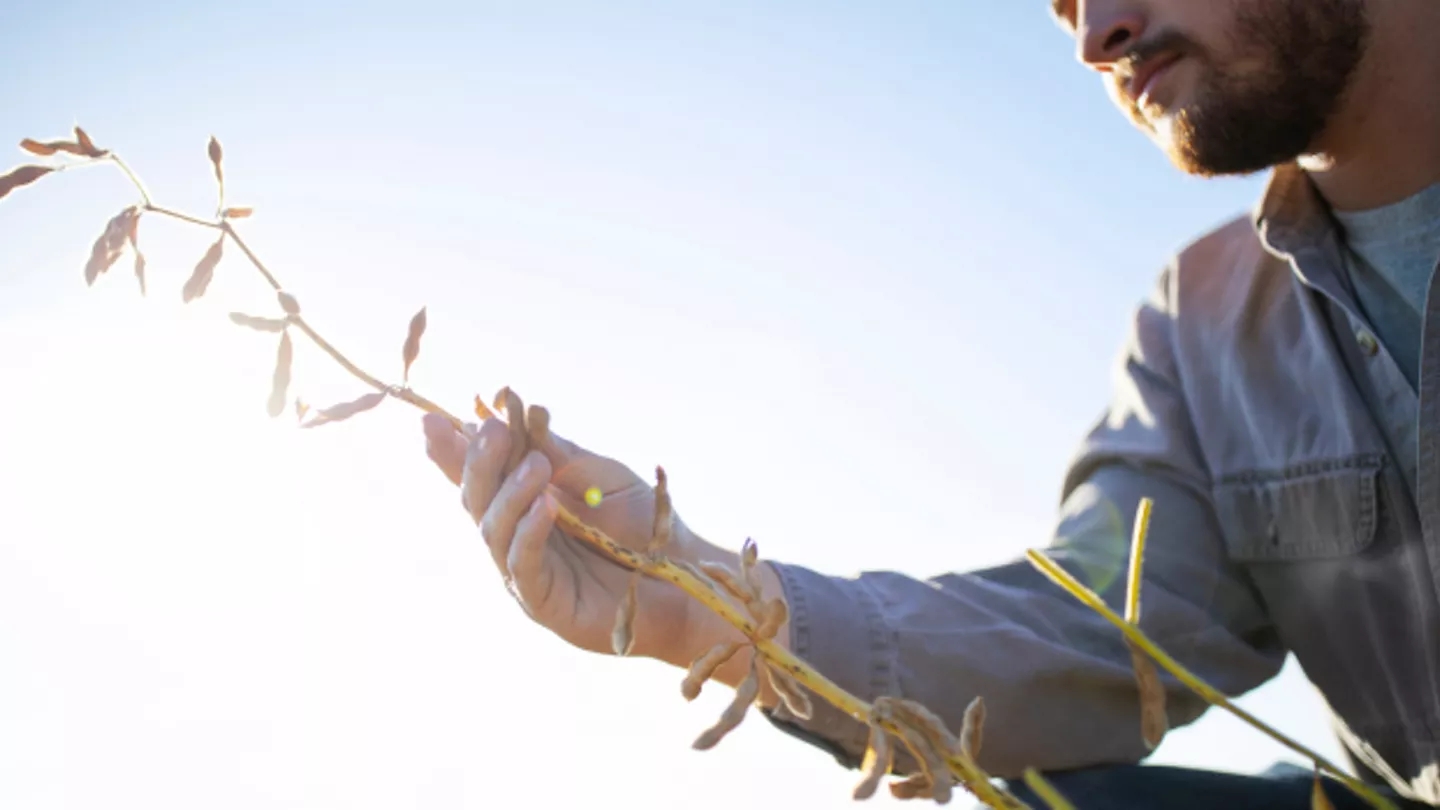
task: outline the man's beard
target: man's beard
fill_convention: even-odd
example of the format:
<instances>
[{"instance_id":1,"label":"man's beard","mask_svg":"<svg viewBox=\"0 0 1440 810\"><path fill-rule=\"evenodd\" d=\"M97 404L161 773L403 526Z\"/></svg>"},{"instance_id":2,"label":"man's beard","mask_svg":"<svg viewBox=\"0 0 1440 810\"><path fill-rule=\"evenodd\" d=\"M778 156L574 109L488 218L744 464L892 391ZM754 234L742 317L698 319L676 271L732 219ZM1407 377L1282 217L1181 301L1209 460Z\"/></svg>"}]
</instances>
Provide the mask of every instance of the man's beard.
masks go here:
<instances>
[{"instance_id":1,"label":"man's beard","mask_svg":"<svg viewBox=\"0 0 1440 810\"><path fill-rule=\"evenodd\" d=\"M1186 173L1202 176L1248 174L1296 159L1311 150L1342 101L1364 53L1370 28L1361 0L1242 0L1227 51L1221 56L1176 33L1163 34L1135 49L1140 58L1170 48L1193 60L1200 72L1193 100L1182 108L1172 112L1161 143L1172 162ZM1155 132L1155 125L1126 97L1130 117L1147 132Z\"/></svg>"}]
</instances>

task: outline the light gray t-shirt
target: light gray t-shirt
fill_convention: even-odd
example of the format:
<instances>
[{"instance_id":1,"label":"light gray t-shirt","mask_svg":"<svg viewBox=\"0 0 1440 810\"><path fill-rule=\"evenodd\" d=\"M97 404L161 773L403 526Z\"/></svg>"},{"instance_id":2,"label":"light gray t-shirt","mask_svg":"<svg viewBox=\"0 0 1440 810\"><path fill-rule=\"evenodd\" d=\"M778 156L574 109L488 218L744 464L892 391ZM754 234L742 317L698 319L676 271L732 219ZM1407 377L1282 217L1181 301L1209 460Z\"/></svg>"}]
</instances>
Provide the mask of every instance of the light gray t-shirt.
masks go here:
<instances>
[{"instance_id":1,"label":"light gray t-shirt","mask_svg":"<svg viewBox=\"0 0 1440 810\"><path fill-rule=\"evenodd\" d=\"M1402 201L1377 208L1358 212L1334 212L1342 228L1350 252L1349 273L1360 306L1383 344L1396 360L1413 387L1417 385L1424 306L1432 274L1440 255L1440 184L1436 184Z\"/></svg>"}]
</instances>

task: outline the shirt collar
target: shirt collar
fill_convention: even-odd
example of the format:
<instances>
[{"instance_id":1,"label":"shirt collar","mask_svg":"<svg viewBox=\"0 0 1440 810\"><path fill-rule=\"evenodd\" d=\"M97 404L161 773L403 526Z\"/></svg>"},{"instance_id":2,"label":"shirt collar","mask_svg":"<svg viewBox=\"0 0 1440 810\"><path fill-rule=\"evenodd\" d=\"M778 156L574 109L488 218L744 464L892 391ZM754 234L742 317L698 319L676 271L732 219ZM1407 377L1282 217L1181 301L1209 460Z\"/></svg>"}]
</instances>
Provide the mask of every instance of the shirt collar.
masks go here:
<instances>
[{"instance_id":1,"label":"shirt collar","mask_svg":"<svg viewBox=\"0 0 1440 810\"><path fill-rule=\"evenodd\" d=\"M1317 246L1333 233L1329 210L1310 176L1297 163L1292 162L1279 165L1272 169L1263 193L1251 212L1252 225L1265 249L1280 258L1289 258L1297 253Z\"/></svg>"}]
</instances>

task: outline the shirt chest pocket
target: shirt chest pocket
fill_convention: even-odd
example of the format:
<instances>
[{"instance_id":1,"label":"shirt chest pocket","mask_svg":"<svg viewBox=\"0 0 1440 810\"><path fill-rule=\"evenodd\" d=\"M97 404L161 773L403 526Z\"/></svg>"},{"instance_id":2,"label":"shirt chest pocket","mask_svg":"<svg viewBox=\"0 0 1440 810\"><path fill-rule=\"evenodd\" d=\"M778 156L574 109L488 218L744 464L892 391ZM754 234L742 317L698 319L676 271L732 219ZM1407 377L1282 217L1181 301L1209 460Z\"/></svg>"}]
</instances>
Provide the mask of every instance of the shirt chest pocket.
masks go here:
<instances>
[{"instance_id":1,"label":"shirt chest pocket","mask_svg":"<svg viewBox=\"0 0 1440 810\"><path fill-rule=\"evenodd\" d=\"M1364 551L1376 540L1379 478L1384 457L1373 454L1364 454L1342 459L1309 463L1278 471L1252 472L1227 476L1213 487L1213 498L1228 557L1239 563L1295 562L1341 558Z\"/></svg>"}]
</instances>

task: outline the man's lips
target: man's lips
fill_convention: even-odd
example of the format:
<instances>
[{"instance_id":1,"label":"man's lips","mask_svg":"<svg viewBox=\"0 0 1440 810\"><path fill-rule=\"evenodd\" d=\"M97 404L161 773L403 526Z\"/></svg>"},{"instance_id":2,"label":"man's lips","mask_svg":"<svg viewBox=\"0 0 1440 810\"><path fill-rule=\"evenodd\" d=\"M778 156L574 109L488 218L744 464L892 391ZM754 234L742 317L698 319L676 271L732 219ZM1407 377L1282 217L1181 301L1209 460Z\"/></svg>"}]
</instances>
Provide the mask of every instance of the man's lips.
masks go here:
<instances>
[{"instance_id":1,"label":"man's lips","mask_svg":"<svg viewBox=\"0 0 1440 810\"><path fill-rule=\"evenodd\" d=\"M1157 80L1163 76L1168 70L1182 58L1181 54L1172 52L1147 60L1139 66L1127 84L1126 89L1129 96L1134 103L1143 108L1147 104L1150 91Z\"/></svg>"}]
</instances>

